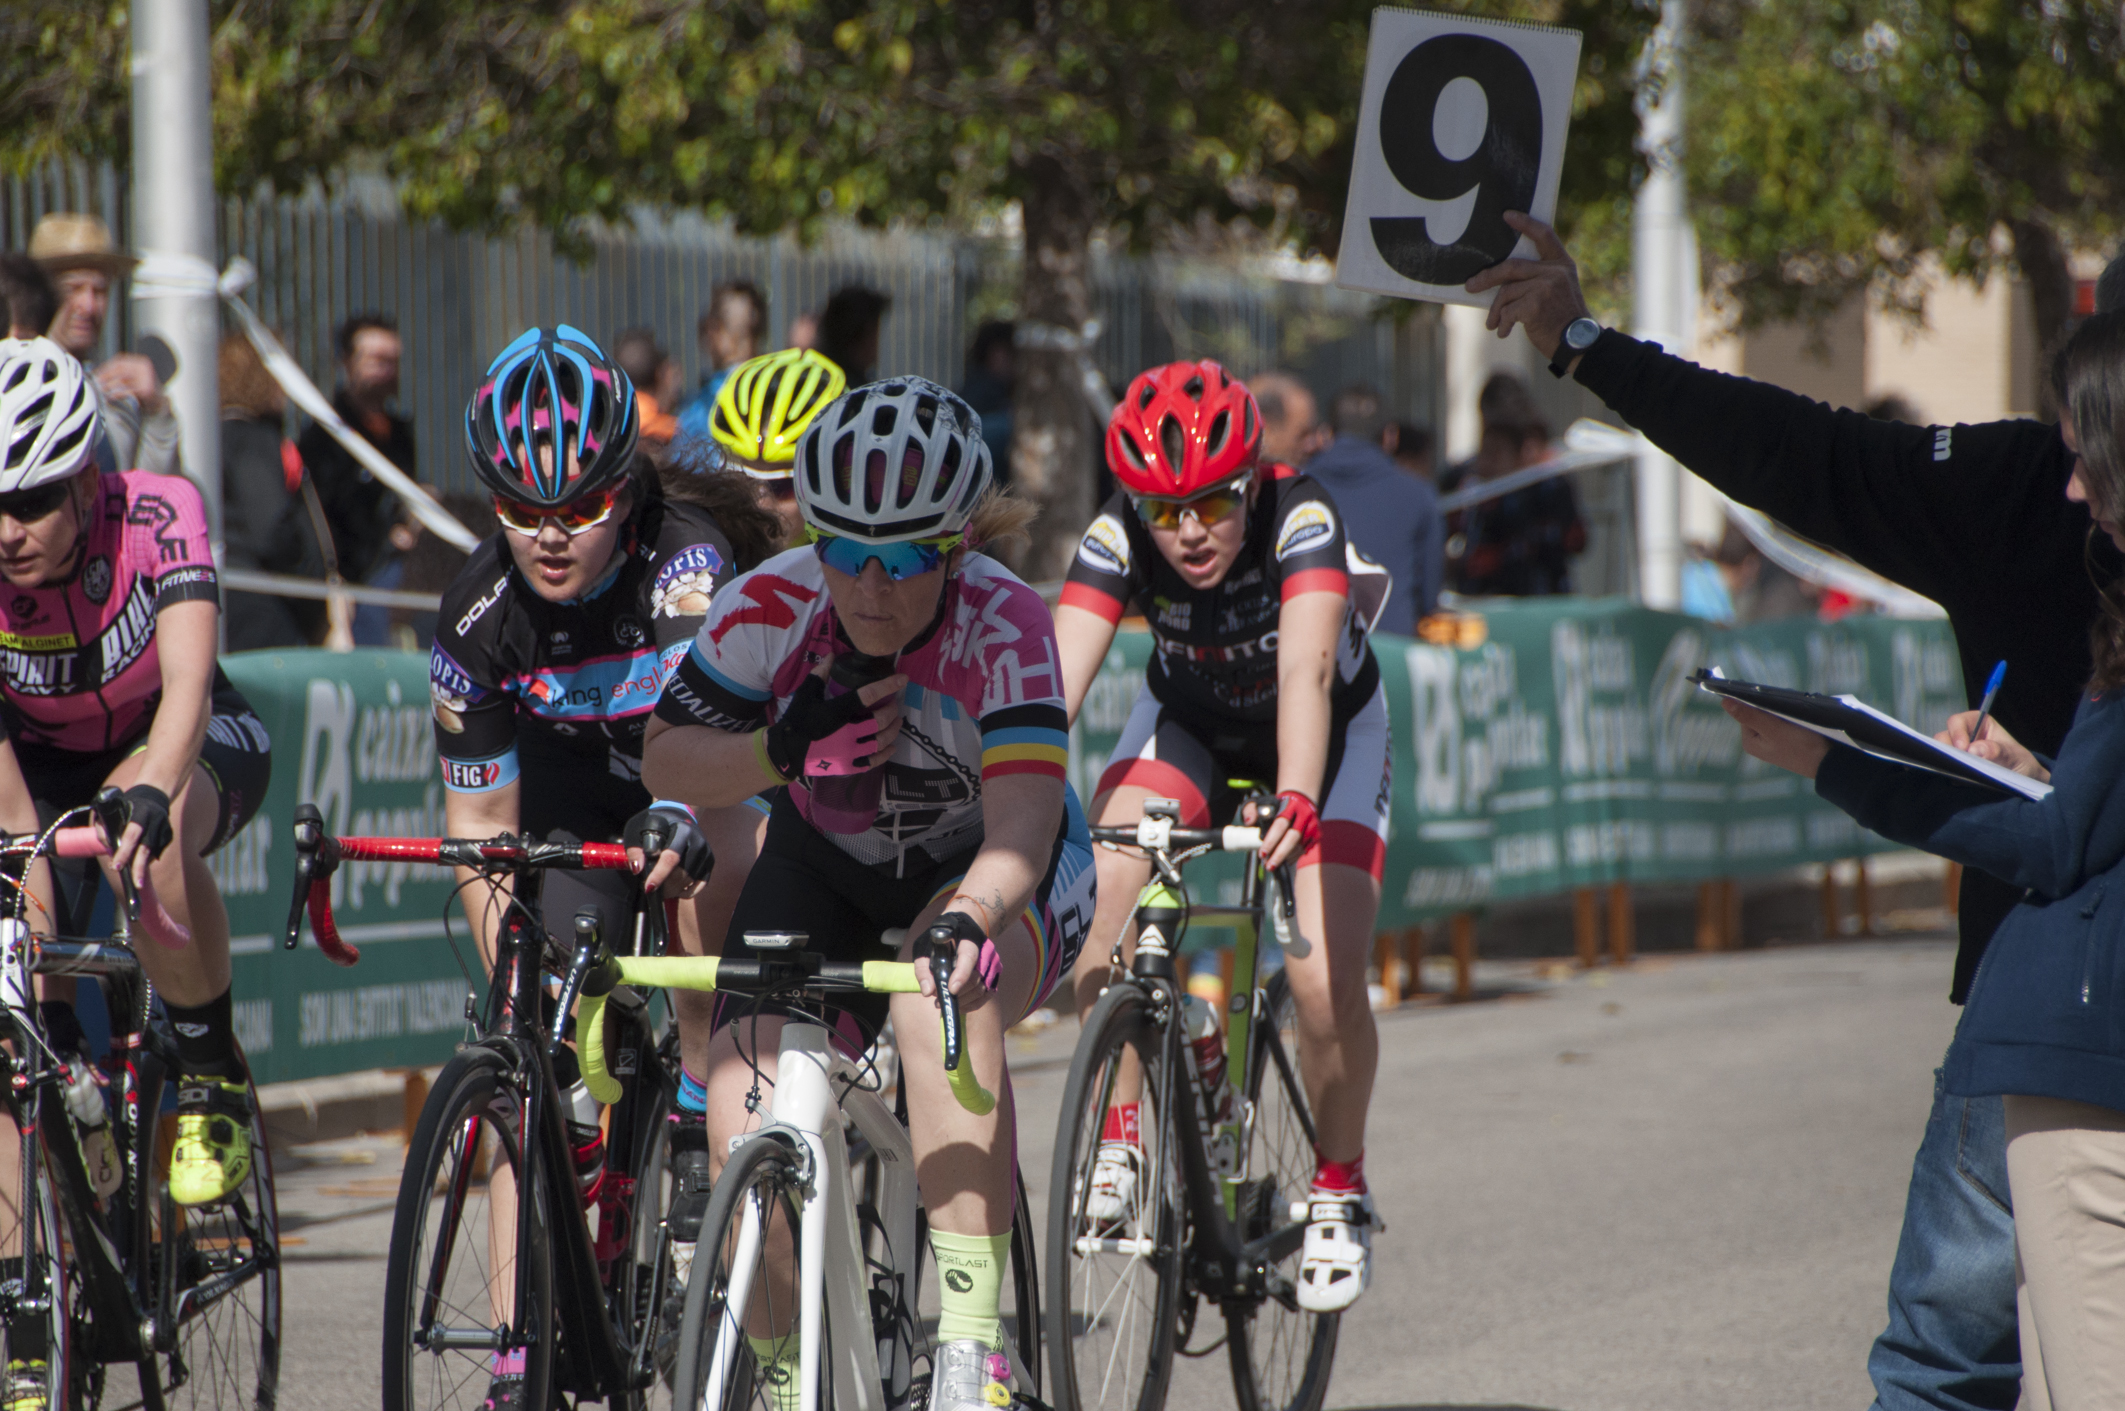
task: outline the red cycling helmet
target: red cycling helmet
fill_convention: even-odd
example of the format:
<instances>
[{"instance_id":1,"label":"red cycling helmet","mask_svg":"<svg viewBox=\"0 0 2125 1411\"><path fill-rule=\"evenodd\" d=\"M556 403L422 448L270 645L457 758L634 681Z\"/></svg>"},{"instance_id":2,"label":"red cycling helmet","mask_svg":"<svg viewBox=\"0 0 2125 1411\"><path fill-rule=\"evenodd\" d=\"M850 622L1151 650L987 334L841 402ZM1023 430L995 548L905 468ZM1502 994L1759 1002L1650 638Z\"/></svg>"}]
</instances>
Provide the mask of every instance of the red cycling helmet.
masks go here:
<instances>
[{"instance_id":1,"label":"red cycling helmet","mask_svg":"<svg viewBox=\"0 0 2125 1411\"><path fill-rule=\"evenodd\" d=\"M1105 444L1106 462L1117 480L1133 494L1187 500L1225 484L1255 467L1261 439L1261 419L1254 399L1246 387L1214 361L1172 363L1139 373L1110 417Z\"/></svg>"}]
</instances>

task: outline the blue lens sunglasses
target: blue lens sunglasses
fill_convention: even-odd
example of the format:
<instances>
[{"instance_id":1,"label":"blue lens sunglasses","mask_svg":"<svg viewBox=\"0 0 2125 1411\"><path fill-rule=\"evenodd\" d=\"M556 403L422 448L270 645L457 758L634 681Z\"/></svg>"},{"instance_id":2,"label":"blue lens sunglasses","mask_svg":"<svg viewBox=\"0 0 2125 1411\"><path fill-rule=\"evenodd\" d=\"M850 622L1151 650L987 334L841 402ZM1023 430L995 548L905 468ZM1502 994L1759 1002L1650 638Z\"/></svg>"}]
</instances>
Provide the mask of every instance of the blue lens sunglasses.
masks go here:
<instances>
[{"instance_id":1,"label":"blue lens sunglasses","mask_svg":"<svg viewBox=\"0 0 2125 1411\"><path fill-rule=\"evenodd\" d=\"M817 533L810 531L816 552L823 563L851 577L859 577L870 560L877 560L888 576L895 582L940 569L950 552L964 541L964 535L953 535L934 539L875 544L847 537Z\"/></svg>"}]
</instances>

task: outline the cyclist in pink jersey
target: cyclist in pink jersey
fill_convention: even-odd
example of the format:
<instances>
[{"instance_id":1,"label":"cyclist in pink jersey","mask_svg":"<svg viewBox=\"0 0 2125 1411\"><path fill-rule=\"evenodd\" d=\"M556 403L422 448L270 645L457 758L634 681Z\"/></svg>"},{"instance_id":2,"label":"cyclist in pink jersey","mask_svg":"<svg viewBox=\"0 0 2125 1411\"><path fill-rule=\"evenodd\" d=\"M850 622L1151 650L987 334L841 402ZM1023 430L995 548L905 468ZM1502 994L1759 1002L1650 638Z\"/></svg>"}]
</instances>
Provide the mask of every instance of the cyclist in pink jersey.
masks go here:
<instances>
[{"instance_id":1,"label":"cyclist in pink jersey","mask_svg":"<svg viewBox=\"0 0 2125 1411\"><path fill-rule=\"evenodd\" d=\"M163 906L192 936L180 951L148 946L138 953L174 1028L182 1079L170 1181L173 1198L185 1206L219 1202L249 1177L250 1081L232 1034L228 919L204 858L246 825L262 800L270 775L270 742L262 724L218 668L218 586L200 494L185 478L140 472L100 475L93 466L101 406L80 365L53 342L37 339L0 341L0 653L0 830L24 831L89 800L106 785L122 790L130 818L105 871L151 882ZM94 873L41 867L31 892L55 933L83 935L95 894ZM62 1044L79 1034L68 989L44 991L48 1031Z\"/></svg>"}]
</instances>

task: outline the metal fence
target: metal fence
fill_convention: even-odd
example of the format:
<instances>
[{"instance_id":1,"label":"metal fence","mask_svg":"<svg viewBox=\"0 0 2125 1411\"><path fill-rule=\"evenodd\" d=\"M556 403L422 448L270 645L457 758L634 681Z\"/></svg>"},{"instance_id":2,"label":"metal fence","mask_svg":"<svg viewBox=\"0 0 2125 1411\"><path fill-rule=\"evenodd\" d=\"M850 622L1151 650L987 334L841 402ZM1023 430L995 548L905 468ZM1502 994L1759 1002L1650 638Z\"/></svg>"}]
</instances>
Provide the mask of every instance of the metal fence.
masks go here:
<instances>
[{"instance_id":1,"label":"metal fence","mask_svg":"<svg viewBox=\"0 0 2125 1411\"><path fill-rule=\"evenodd\" d=\"M483 237L406 219L383 182L357 179L332 193L224 201L220 225L221 257L248 257L261 276L248 297L321 387L334 383L333 327L351 313L376 309L396 317L406 346L401 402L416 427L420 477L445 489L471 487L457 438L461 410L485 364L515 333L534 323L569 322L604 340L636 324L653 328L695 386L707 369L695 339L696 320L714 284L733 277L752 280L769 298L769 346L781 346L794 318L821 307L832 289L861 282L893 299L882 330L879 368L959 385L967 343L980 316L1008 315L1016 297L1017 242L907 230L834 230L808 246L790 238L748 239L693 215L641 214L630 229L597 237L588 263L572 262L540 231ZM1394 414L1429 425L1439 415L1440 343L1434 310L1398 324L1374 318L1375 299L1312 281L1211 262L1101 254L1095 260L1094 295L1102 330L1094 359L1116 387L1147 364L1179 357L1218 356L1242 374L1277 365L1299 372L1326 403L1339 387L1362 380L1382 390ZM131 226L127 182L109 168L56 163L0 184L0 248L23 249L38 218L54 209L96 212L127 242ZM131 344L130 308L116 299L103 354Z\"/></svg>"}]
</instances>

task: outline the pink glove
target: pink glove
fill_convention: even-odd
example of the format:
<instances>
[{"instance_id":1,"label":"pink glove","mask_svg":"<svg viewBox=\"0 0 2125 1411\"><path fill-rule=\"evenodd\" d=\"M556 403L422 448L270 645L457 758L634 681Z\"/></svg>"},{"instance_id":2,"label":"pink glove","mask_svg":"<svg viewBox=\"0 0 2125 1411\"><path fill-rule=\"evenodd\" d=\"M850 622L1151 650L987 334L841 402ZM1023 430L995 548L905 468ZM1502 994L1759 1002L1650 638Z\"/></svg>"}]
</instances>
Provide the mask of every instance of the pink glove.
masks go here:
<instances>
[{"instance_id":1,"label":"pink glove","mask_svg":"<svg viewBox=\"0 0 2125 1411\"><path fill-rule=\"evenodd\" d=\"M802 774L808 777L850 776L865 773L871 768L870 757L876 752L879 729L877 718L867 712L862 718L844 725L825 737L811 742L806 749Z\"/></svg>"}]
</instances>

